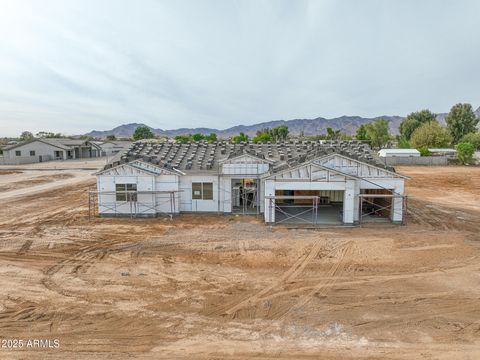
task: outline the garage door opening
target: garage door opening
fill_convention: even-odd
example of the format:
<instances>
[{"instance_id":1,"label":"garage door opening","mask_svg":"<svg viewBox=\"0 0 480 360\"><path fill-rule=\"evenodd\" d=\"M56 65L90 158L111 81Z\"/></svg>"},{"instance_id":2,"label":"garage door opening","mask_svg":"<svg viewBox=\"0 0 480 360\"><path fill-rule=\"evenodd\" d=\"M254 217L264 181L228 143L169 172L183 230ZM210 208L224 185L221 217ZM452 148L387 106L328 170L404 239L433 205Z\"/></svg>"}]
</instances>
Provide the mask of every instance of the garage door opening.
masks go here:
<instances>
[{"instance_id":1,"label":"garage door opening","mask_svg":"<svg viewBox=\"0 0 480 360\"><path fill-rule=\"evenodd\" d=\"M275 195L272 200L275 208L275 223L300 224L309 224L313 225L330 224L342 224L343 220L343 205L344 191L322 190L276 190Z\"/></svg>"},{"instance_id":2,"label":"garage door opening","mask_svg":"<svg viewBox=\"0 0 480 360\"><path fill-rule=\"evenodd\" d=\"M404 196L395 194L392 190L386 189L362 189L359 196L359 207L360 217L359 215L360 222L388 222L392 221L394 208L393 205L395 199L398 198L402 201L404 201ZM403 205L401 209L405 208Z\"/></svg>"}]
</instances>

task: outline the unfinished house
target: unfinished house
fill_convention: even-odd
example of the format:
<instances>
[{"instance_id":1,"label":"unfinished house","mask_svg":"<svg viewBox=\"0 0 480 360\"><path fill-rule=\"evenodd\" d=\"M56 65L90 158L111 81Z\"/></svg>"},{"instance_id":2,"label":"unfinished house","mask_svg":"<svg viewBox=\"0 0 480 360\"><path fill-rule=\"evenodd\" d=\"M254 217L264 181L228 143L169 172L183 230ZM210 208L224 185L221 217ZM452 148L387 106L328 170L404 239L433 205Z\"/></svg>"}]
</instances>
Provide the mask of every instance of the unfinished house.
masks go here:
<instances>
[{"instance_id":1,"label":"unfinished house","mask_svg":"<svg viewBox=\"0 0 480 360\"><path fill-rule=\"evenodd\" d=\"M97 189L90 193L90 209L95 209L100 216L126 216L137 217L166 215L173 216L181 212L263 215L266 223L323 224L355 224L367 221L387 221L401 224L405 221L406 198L404 194L404 181L406 177L396 173L394 169L383 165L367 145L356 141L292 141L276 143L266 143L192 142L183 144L170 142L135 142L127 150L118 154L97 174Z\"/></svg>"}]
</instances>

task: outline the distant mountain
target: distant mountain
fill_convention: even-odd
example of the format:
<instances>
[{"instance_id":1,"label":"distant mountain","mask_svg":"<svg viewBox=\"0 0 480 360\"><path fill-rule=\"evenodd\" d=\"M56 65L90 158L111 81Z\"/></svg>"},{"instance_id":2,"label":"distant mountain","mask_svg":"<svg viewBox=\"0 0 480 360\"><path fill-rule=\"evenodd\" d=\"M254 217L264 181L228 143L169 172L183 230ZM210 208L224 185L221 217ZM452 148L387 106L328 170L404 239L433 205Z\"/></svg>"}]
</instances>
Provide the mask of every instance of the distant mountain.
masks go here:
<instances>
[{"instance_id":1,"label":"distant mountain","mask_svg":"<svg viewBox=\"0 0 480 360\"><path fill-rule=\"evenodd\" d=\"M299 135L303 130L304 135L309 136L322 134L326 133L327 128L339 129L343 132L352 135L360 125L382 118L389 121L390 131L394 134L398 134L398 128L404 117L398 116L381 116L373 118L365 118L358 116L344 116L336 118L328 119L320 117L313 119L278 120L250 125L239 125L225 129L205 128L183 128L168 130L160 129L156 129L144 124L138 123L132 123L121 125L110 130L100 131L94 130L84 135L95 137L104 137L108 135L114 135L119 138L124 137L131 137L138 126L146 126L150 128L154 134L173 137L177 135L200 133L203 134L215 133L221 138L227 138L239 134L241 131L250 136L254 136L258 130L265 128L269 128L280 125L287 125L290 133ZM444 124L447 113L440 113L436 115L440 123ZM475 112L480 118L480 106Z\"/></svg>"},{"instance_id":2,"label":"distant mountain","mask_svg":"<svg viewBox=\"0 0 480 360\"><path fill-rule=\"evenodd\" d=\"M142 126L147 126L147 125L139 123L131 123L127 124L121 125L110 130L100 131L94 130L84 135L95 137L105 137L109 135L114 135L119 138L124 137L131 137L133 134L136 128ZM155 129L151 128L149 128L153 131Z\"/></svg>"},{"instance_id":3,"label":"distant mountain","mask_svg":"<svg viewBox=\"0 0 480 360\"><path fill-rule=\"evenodd\" d=\"M364 118L357 116L342 116L342 117L331 119L326 119L321 117L314 119L279 120L249 125L239 125L225 129L205 128L183 128L168 130L160 129L156 129L144 124L138 123L133 123L121 125L110 130L99 131L94 130L84 135L95 137L104 137L108 135L114 135L117 137L131 137L138 126L148 126L156 135L171 136L199 133L205 134L216 133L219 137L224 138L236 135L242 132L250 136L254 136L258 130L265 128L269 128L283 124L289 126L289 132L293 134L299 134L303 131L304 135L308 136L322 134L326 132L327 127L338 129L348 134L354 134L357 128L361 125L380 118L384 118L390 122L390 130L394 133L398 132L398 127L403 118L399 116L384 116L373 118Z\"/></svg>"}]
</instances>

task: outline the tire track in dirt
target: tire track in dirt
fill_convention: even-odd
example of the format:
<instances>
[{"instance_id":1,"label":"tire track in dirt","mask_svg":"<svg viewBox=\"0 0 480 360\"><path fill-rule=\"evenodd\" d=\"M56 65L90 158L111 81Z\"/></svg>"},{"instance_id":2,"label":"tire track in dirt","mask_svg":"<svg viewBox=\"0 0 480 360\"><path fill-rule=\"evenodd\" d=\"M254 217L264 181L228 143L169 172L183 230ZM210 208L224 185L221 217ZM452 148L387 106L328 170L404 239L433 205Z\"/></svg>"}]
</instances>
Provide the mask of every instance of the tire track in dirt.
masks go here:
<instances>
[{"instance_id":1,"label":"tire track in dirt","mask_svg":"<svg viewBox=\"0 0 480 360\"><path fill-rule=\"evenodd\" d=\"M230 303L213 309L212 311L208 311L204 314L208 316L217 315L229 315L245 307L258 301L259 298L270 291L279 286L284 282L299 274L313 257L317 255L321 245L319 241L316 241L312 246L310 250L304 249L304 252L287 271L283 273L281 277L276 281L259 292L249 296L241 301L233 304Z\"/></svg>"},{"instance_id":2,"label":"tire track in dirt","mask_svg":"<svg viewBox=\"0 0 480 360\"><path fill-rule=\"evenodd\" d=\"M26 253L30 248L33 242L33 240L26 240L24 244L22 246L17 253L17 255L21 255Z\"/></svg>"},{"instance_id":3,"label":"tire track in dirt","mask_svg":"<svg viewBox=\"0 0 480 360\"><path fill-rule=\"evenodd\" d=\"M259 298L278 287L282 284L287 281L291 281L301 273L306 266L310 263L312 259L316 257L321 248L322 244L319 240L312 245L310 250L298 258L297 261L272 284L266 287L260 291L250 296L238 303L232 306L225 310L221 310L222 315L234 315L238 311L246 307L252 306L259 301Z\"/></svg>"},{"instance_id":4,"label":"tire track in dirt","mask_svg":"<svg viewBox=\"0 0 480 360\"><path fill-rule=\"evenodd\" d=\"M335 250L338 255L338 261L334 263L327 273L328 281L322 281L306 294L301 297L297 301L293 306L285 306L275 309L275 311L269 314L269 319L283 319L295 309L300 309L306 305L316 294L321 296L325 295L337 280L337 274L343 270L346 262L350 259L348 256L353 246L353 242L349 242L344 244L338 249Z\"/></svg>"},{"instance_id":5,"label":"tire track in dirt","mask_svg":"<svg viewBox=\"0 0 480 360\"><path fill-rule=\"evenodd\" d=\"M234 318L237 317L238 312L256 305L261 301L268 298L267 294L280 287L282 287L287 283L292 281L297 278L319 253L325 240L329 239L323 239L314 243L311 248L298 258L296 262L273 283L260 291L233 305L227 305L217 309L208 315L227 315ZM324 256L331 256L344 246L344 244L339 244L332 249Z\"/></svg>"}]
</instances>

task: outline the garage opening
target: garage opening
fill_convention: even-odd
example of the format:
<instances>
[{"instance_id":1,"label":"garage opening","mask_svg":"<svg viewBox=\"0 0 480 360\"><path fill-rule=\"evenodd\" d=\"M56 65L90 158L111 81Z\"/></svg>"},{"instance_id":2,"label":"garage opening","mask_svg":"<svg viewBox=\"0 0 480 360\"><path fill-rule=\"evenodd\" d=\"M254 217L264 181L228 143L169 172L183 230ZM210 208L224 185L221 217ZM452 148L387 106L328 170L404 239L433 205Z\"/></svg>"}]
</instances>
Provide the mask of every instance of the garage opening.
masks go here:
<instances>
[{"instance_id":1,"label":"garage opening","mask_svg":"<svg viewBox=\"0 0 480 360\"><path fill-rule=\"evenodd\" d=\"M394 194L392 190L386 189L362 189L359 196L359 200L360 204L359 208L360 214L360 222L388 222L392 220L393 216L393 203L394 199L397 195Z\"/></svg>"},{"instance_id":2,"label":"garage opening","mask_svg":"<svg viewBox=\"0 0 480 360\"><path fill-rule=\"evenodd\" d=\"M311 224L315 225L324 224L342 224L343 220L343 205L344 191L324 190L276 190L274 199L275 207L275 223L302 224Z\"/></svg>"}]
</instances>

